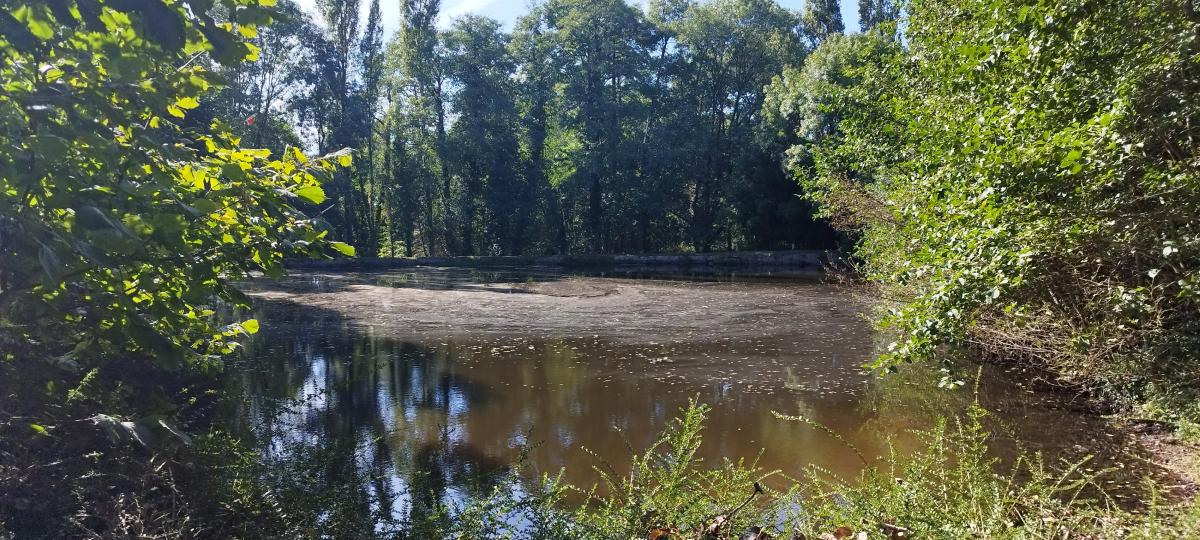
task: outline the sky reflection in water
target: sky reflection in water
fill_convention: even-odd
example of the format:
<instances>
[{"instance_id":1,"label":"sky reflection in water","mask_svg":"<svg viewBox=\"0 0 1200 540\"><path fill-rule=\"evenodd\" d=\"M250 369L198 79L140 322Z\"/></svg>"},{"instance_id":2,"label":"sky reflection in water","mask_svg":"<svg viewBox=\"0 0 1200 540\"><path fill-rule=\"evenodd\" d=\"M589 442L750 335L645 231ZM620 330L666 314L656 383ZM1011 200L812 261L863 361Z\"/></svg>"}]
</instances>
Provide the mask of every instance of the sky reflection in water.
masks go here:
<instances>
[{"instance_id":1,"label":"sky reflection in water","mask_svg":"<svg viewBox=\"0 0 1200 540\"><path fill-rule=\"evenodd\" d=\"M291 466L320 454L317 483L354 483L329 489L349 489L364 500L363 513L401 515L487 493L516 460L524 458L527 479L564 470L567 482L585 487L595 483L599 458L621 471L633 449L644 449L692 397L713 406L700 456L710 465L741 458L790 476L803 475L807 465L817 465L843 477L853 477L863 464L844 444L812 426L776 418L771 411L808 417L839 433L869 457L884 455L889 439L902 451L912 443L908 430L927 426L936 414L960 410L971 393L936 390L939 373L914 368L877 382L860 370L877 343L846 295L829 286L779 281L748 283L646 282L687 292L691 301L734 291L739 301L800 290L813 309L788 314L737 306L751 319L738 321L761 334L728 327L689 327L688 333L665 331L632 336L625 325L608 335L604 325L546 330L516 326L509 333L492 321L473 332L472 319L460 317L445 332L425 327L411 332L384 318L295 303L304 294L331 290L323 277L301 274L262 288L300 290L300 297L259 301L263 330L249 346L244 366L239 366L234 387L244 398L228 416L235 429L254 436L269 459ZM998 454L1011 454L1017 445L1067 455L1121 448L1120 441L1098 440L1090 420L1072 413L1060 399L1036 395L998 371L983 377L980 400L995 412ZM494 305L532 281L526 274L417 270L345 277L350 282L429 291L477 291ZM603 288L608 278L574 278ZM554 280L561 275L536 275L536 280Z\"/></svg>"}]
</instances>

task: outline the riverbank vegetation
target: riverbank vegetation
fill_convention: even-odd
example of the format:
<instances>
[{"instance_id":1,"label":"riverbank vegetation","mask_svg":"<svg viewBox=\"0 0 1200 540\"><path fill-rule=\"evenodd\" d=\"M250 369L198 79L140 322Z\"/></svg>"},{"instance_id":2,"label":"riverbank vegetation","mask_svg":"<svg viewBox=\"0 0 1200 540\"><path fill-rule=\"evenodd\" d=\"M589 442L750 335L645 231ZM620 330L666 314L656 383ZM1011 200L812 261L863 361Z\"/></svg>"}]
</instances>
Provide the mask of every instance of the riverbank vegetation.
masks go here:
<instances>
[{"instance_id":1,"label":"riverbank vegetation","mask_svg":"<svg viewBox=\"0 0 1200 540\"><path fill-rule=\"evenodd\" d=\"M264 468L253 460L227 463L220 469L260 491L240 500L257 502L264 493L271 502L261 519L284 537L412 537L480 539L543 538L687 540L764 539L889 538L1088 539L1093 540L1187 538L1200 534L1200 507L1175 504L1151 480L1136 488L1142 501L1136 509L1123 508L1105 493L1105 480L1112 471L1094 471L1085 457L1075 462L1048 463L1037 454L1025 454L1006 464L988 455L993 436L983 427L987 412L976 406L917 432L918 446L908 450L896 449L868 465L861 476L846 479L815 466L806 470L801 478L790 478L747 461L707 463L697 457L708 407L695 403L684 409L650 448L631 456L628 467L597 459L594 468L597 485L575 487L552 475L531 483L518 464L469 500L413 499L396 512L379 511L395 503L383 491L361 490L379 479L343 477L339 490L318 479L348 460L345 448L315 447L301 441L289 460ZM780 415L780 421L812 422ZM859 452L849 444L844 452Z\"/></svg>"},{"instance_id":2,"label":"riverbank vegetation","mask_svg":"<svg viewBox=\"0 0 1200 540\"><path fill-rule=\"evenodd\" d=\"M215 310L249 303L232 284L252 271L278 274L284 256L312 257L353 248L328 240L316 221L296 208L298 200L322 201L322 183L337 166L350 164L349 152L313 158L294 147L279 153L245 148L224 124L191 116L214 82L213 67L253 59L256 49L244 40L272 13L254 0L232 0L215 9L210 3L122 2L3 2L0 19L3 43L0 79L0 371L0 534L6 529L21 538L223 536L222 519L199 523L200 515L220 508L194 487L206 476L188 433L204 433L214 399L212 373L259 324L254 319L222 324Z\"/></svg>"},{"instance_id":3,"label":"riverbank vegetation","mask_svg":"<svg viewBox=\"0 0 1200 540\"><path fill-rule=\"evenodd\" d=\"M255 272L278 276L284 256L594 253L828 246L838 237L810 214L814 208L842 231L863 271L892 303L883 322L896 336L876 368L972 353L1000 361L1031 363L1117 407L1196 432L1200 297L1196 137L1200 17L1190 1L1110 2L941 1L863 2L864 32L846 36L835 2L812 2L799 14L765 0L653 1L645 14L619 0L547 0L506 33L495 21L467 16L438 31L438 1L404 0L399 34L385 43L378 1L319 1L319 23L293 5L263 0L0 0L0 355L0 537L237 537L326 535L337 493L313 498L299 477L275 478L241 442L214 431L215 373L259 323L218 318L249 302L232 284ZM735 511L767 473L742 464L699 464L692 459L704 411L694 406L656 448L634 459L632 477L599 468L608 485L587 504L567 505L555 481L525 498L503 490L457 509L430 504L427 522L398 524L396 536L420 530L473 538L529 535L594 537L729 536L752 526L813 537L840 527L935 537L1187 537L1195 534L1195 510L1159 505L1151 484L1137 513L1106 506L1076 469L1022 459L1010 473L985 457L986 438L974 415L933 428L917 455L892 457L852 483L819 474ZM355 533L382 534L373 521Z\"/></svg>"},{"instance_id":4,"label":"riverbank vegetation","mask_svg":"<svg viewBox=\"0 0 1200 540\"><path fill-rule=\"evenodd\" d=\"M910 360L945 357L946 346L1003 362L1028 363L1112 406L1177 424L1184 432L1195 432L1200 374L1200 308L1198 175L1196 157L1199 16L1190 2L1168 0L1144 4L1080 2L1053 3L916 1L907 4L903 41L894 40L891 26L822 43L802 68L790 69L772 85L768 110L801 141L790 149L791 168L826 217L858 237L855 252L864 274L894 301L881 321L897 336L875 365L885 369Z\"/></svg>"}]
</instances>

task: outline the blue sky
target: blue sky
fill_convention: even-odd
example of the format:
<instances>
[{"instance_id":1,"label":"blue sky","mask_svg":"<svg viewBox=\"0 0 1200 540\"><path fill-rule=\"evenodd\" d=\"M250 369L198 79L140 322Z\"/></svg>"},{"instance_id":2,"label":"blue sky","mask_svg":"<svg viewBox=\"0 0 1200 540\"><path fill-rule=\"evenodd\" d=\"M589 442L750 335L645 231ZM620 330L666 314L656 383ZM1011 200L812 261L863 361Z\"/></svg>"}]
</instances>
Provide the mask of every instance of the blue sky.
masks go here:
<instances>
[{"instance_id":1,"label":"blue sky","mask_svg":"<svg viewBox=\"0 0 1200 540\"><path fill-rule=\"evenodd\" d=\"M516 18L528 12L529 0L443 0L441 24L444 28L453 18L470 13L491 17L501 21L510 29ZM380 0L385 29L389 35L396 29L399 18L400 0ZM857 0L841 0L843 19L848 30L857 32L858 26ZM805 0L775 0L785 7L798 10L802 8ZM300 5L311 11L316 0L297 0ZM631 3L645 6L647 0L627 0ZM369 0L363 0L364 11L369 4Z\"/></svg>"}]
</instances>

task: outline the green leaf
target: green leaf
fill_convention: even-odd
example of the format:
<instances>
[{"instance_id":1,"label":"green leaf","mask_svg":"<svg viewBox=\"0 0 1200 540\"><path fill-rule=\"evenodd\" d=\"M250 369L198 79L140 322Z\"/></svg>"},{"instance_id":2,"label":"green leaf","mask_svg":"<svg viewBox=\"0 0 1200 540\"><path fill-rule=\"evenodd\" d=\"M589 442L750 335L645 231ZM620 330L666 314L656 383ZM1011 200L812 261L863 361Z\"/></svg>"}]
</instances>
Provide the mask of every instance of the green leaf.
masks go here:
<instances>
[{"instance_id":1,"label":"green leaf","mask_svg":"<svg viewBox=\"0 0 1200 540\"><path fill-rule=\"evenodd\" d=\"M354 247L342 242L333 241L335 242L330 242L331 247L340 253L346 256L351 257L355 257L356 251Z\"/></svg>"},{"instance_id":2,"label":"green leaf","mask_svg":"<svg viewBox=\"0 0 1200 540\"><path fill-rule=\"evenodd\" d=\"M258 333L260 327L259 322L255 319L250 319L242 322L241 325L242 329L248 334L252 335Z\"/></svg>"},{"instance_id":3,"label":"green leaf","mask_svg":"<svg viewBox=\"0 0 1200 540\"><path fill-rule=\"evenodd\" d=\"M183 109L193 109L199 106L199 102L195 98L191 97L183 97L176 101L176 106L177 106Z\"/></svg>"},{"instance_id":4,"label":"green leaf","mask_svg":"<svg viewBox=\"0 0 1200 540\"><path fill-rule=\"evenodd\" d=\"M295 191L295 195L314 204L320 204L326 200L326 196L323 190L320 186L308 186Z\"/></svg>"},{"instance_id":5,"label":"green leaf","mask_svg":"<svg viewBox=\"0 0 1200 540\"><path fill-rule=\"evenodd\" d=\"M45 41L54 37L54 30L49 22L31 16L28 20L28 26L32 34L40 40Z\"/></svg>"},{"instance_id":6,"label":"green leaf","mask_svg":"<svg viewBox=\"0 0 1200 540\"><path fill-rule=\"evenodd\" d=\"M350 153L345 153L338 156L338 163L343 167L349 167L352 163L352 157Z\"/></svg>"},{"instance_id":7,"label":"green leaf","mask_svg":"<svg viewBox=\"0 0 1200 540\"><path fill-rule=\"evenodd\" d=\"M1065 168L1070 168L1074 165L1078 163L1082 156L1082 154L1078 149L1073 149L1066 155L1060 163L1060 167Z\"/></svg>"},{"instance_id":8,"label":"green leaf","mask_svg":"<svg viewBox=\"0 0 1200 540\"><path fill-rule=\"evenodd\" d=\"M41 425L30 423L29 425L32 430L38 434L45 436L49 436L47 428Z\"/></svg>"}]
</instances>

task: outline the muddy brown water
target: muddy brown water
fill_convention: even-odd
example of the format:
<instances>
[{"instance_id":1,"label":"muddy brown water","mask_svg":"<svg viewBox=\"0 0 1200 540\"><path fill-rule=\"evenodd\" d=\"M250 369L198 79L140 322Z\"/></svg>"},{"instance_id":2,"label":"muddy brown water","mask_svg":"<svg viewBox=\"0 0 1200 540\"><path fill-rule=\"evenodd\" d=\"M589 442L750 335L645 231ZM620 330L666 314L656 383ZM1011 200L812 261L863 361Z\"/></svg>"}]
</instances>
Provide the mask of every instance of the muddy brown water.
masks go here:
<instances>
[{"instance_id":1,"label":"muddy brown water","mask_svg":"<svg viewBox=\"0 0 1200 540\"><path fill-rule=\"evenodd\" d=\"M278 281L262 280L249 284L263 329L249 345L233 381L242 398L229 416L234 428L252 436L268 460L280 467L316 467L313 489L347 490L370 501L371 512L404 513L416 498L455 501L485 492L518 461L525 479L562 472L566 481L584 487L598 482L594 467L625 469L632 449L644 449L694 397L712 407L700 455L710 466L737 459L799 478L812 466L852 479L864 466L847 442L874 461L893 448L901 454L914 446L911 430L928 427L938 415L956 414L972 399L971 385L954 391L936 387L943 374L932 368L909 367L880 380L862 369L881 343L862 316L863 308L850 293L812 279L723 276L672 276L644 279L538 271L413 269L379 273L300 272ZM1096 418L1078 412L1069 396L1038 393L1019 377L988 368L979 383L978 398L992 412L993 452L1008 459L1019 449L1044 452L1051 462L1097 454L1092 466L1123 468L1139 450ZM810 425L777 418L773 412L810 418L843 436L843 442ZM1138 475L1113 476L1118 484Z\"/></svg>"}]
</instances>

